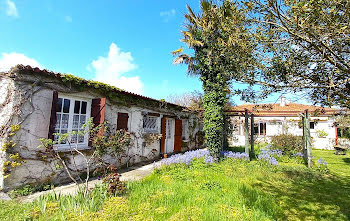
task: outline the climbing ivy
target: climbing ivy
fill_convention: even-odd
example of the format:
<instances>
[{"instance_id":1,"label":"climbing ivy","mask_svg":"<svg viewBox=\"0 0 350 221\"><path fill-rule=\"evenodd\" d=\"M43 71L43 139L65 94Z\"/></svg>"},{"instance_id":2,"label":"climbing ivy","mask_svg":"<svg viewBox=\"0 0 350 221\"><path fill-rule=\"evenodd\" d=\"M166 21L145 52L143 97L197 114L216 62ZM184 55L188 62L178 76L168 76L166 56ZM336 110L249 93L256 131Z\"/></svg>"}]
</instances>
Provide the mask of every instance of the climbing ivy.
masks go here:
<instances>
[{"instance_id":1,"label":"climbing ivy","mask_svg":"<svg viewBox=\"0 0 350 221\"><path fill-rule=\"evenodd\" d=\"M20 125L10 125L10 129L9 133L4 142L0 150L10 155L8 157L9 159L3 162L2 174L5 179L9 177L11 172L11 169L22 165L22 162L23 160L19 154L20 153L14 152L13 153L13 148L18 144L9 139L11 139L19 130L20 128Z\"/></svg>"},{"instance_id":2,"label":"climbing ivy","mask_svg":"<svg viewBox=\"0 0 350 221\"><path fill-rule=\"evenodd\" d=\"M151 107L161 109L169 109L182 110L182 107L176 106L178 105L168 104L164 99L158 100L147 98L146 99L141 96L137 95L132 95L128 92L114 86L96 81L91 80L87 80L70 74L59 74L60 78L63 83L68 83L76 89L80 91L85 91L88 89L92 89L97 91L95 92L101 93L107 97L113 102L120 104L124 106L129 106L137 104L138 105L150 108Z\"/></svg>"},{"instance_id":3,"label":"climbing ivy","mask_svg":"<svg viewBox=\"0 0 350 221\"><path fill-rule=\"evenodd\" d=\"M182 41L186 43L188 47L194 50L194 55L185 54L181 48L171 53L178 56L174 61L175 64L184 63L188 65L188 74L200 76L203 86L204 94L203 98L204 118L204 129L207 146L212 156L217 159L223 146L224 126L224 109L230 94L229 86L232 80L241 81L247 68L246 64L250 64L251 55L252 47L247 43L248 33L244 28L245 18L241 10L237 8L234 2L226 0L216 4L209 0L201 0L201 12L197 16L188 5L188 13L185 15L186 23Z\"/></svg>"}]
</instances>

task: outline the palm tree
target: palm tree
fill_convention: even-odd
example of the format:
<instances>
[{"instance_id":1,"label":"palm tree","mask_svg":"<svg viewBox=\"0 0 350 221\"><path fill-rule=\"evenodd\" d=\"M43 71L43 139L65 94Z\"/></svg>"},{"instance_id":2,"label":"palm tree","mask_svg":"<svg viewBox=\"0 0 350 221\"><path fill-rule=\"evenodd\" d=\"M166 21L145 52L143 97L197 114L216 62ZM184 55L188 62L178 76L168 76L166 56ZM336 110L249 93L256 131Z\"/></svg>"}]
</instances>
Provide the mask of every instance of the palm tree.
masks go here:
<instances>
[{"instance_id":1,"label":"palm tree","mask_svg":"<svg viewBox=\"0 0 350 221\"><path fill-rule=\"evenodd\" d=\"M193 55L184 53L183 47L171 53L176 57L173 64L187 64L189 75L199 76L203 84L204 95L203 97L204 119L204 129L207 147L214 158L218 159L223 146L224 122L224 109L225 105L228 101L230 93L229 87L231 79L241 79L248 68L251 61L252 48L249 43L249 33L245 28L246 20L242 10L237 8L235 3L229 0L225 0L220 4L216 4L209 0L201 0L200 5L201 14L196 15L191 8L187 5L188 12L185 16L186 19L185 28L182 32L183 37L181 41L194 51Z\"/></svg>"}]
</instances>

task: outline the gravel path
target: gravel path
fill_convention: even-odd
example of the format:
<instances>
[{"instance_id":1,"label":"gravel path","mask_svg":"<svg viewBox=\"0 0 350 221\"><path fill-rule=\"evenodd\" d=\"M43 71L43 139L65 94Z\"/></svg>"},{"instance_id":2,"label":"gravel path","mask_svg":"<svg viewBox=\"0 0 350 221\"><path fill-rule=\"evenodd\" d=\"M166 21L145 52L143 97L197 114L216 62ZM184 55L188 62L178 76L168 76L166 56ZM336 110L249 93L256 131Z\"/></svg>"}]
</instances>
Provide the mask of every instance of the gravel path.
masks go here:
<instances>
[{"instance_id":1,"label":"gravel path","mask_svg":"<svg viewBox=\"0 0 350 221\"><path fill-rule=\"evenodd\" d=\"M43 195L55 192L56 194L67 195L72 195L76 194L79 188L82 184L77 185L73 183L74 184L70 184L57 187L51 190L34 193L34 194L26 196L20 198L18 199L22 202L31 202ZM153 169L153 164L149 164L140 167L134 166L127 169L123 170L120 171L121 179L123 181L135 180L139 180L143 178L151 173ZM103 181L99 180L96 179L94 180L89 181L89 188L92 188L96 185L101 183Z\"/></svg>"}]
</instances>

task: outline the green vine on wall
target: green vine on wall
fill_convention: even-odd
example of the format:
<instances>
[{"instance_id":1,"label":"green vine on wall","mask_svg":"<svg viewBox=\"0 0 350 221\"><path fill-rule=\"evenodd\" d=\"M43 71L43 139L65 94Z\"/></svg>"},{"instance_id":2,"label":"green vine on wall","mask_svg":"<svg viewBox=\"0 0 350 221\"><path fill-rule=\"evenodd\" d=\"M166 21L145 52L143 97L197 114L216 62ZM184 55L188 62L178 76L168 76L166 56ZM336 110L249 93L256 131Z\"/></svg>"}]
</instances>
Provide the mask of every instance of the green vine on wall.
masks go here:
<instances>
[{"instance_id":1,"label":"green vine on wall","mask_svg":"<svg viewBox=\"0 0 350 221\"><path fill-rule=\"evenodd\" d=\"M125 91L121 89L107 84L96 81L88 80L69 74L59 74L59 75L63 83L69 83L80 91L83 91L89 88L93 88L94 89L108 97L112 101L121 104L124 106L129 106L132 104L136 104L148 107L152 107L162 109L169 109L182 110L182 107L173 104L169 104L163 99L159 100L151 99L146 99L138 96L134 96L130 95L130 93Z\"/></svg>"},{"instance_id":2,"label":"green vine on wall","mask_svg":"<svg viewBox=\"0 0 350 221\"><path fill-rule=\"evenodd\" d=\"M19 153L10 151L18 144L10 140L20 129L20 125L10 125L10 131L8 135L1 148L1 152L2 151L8 154L9 154L9 160L7 160L4 162L3 163L2 174L4 178L5 179L9 177L12 169L22 165L23 160L20 155Z\"/></svg>"}]
</instances>

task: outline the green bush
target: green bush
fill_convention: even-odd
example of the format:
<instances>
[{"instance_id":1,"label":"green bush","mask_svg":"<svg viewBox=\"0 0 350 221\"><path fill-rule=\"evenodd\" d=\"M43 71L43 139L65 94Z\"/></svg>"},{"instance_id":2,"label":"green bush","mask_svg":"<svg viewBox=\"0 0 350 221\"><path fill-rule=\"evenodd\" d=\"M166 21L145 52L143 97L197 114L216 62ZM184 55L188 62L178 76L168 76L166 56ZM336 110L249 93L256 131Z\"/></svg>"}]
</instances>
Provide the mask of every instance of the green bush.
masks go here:
<instances>
[{"instance_id":1,"label":"green bush","mask_svg":"<svg viewBox=\"0 0 350 221\"><path fill-rule=\"evenodd\" d=\"M21 197L22 196L26 196L32 194L36 192L45 191L52 189L54 186L53 184L49 183L45 183L41 184L28 184L21 187L17 189L13 190L10 191L9 194L11 198Z\"/></svg>"},{"instance_id":2,"label":"green bush","mask_svg":"<svg viewBox=\"0 0 350 221\"><path fill-rule=\"evenodd\" d=\"M284 154L287 154L299 152L303 153L303 137L290 134L280 134L282 135L277 135L272 137L271 140L271 148L274 149L278 149L282 150Z\"/></svg>"}]
</instances>

